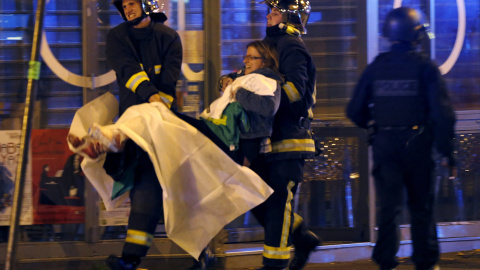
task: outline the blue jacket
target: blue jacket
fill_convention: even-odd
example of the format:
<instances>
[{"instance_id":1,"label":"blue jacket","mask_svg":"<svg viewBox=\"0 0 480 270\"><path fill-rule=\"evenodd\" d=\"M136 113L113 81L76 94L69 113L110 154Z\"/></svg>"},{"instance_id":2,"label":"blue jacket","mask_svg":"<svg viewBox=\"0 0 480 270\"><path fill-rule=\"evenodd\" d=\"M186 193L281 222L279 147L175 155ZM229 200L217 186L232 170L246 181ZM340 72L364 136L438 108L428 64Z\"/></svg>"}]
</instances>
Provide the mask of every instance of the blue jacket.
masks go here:
<instances>
[{"instance_id":1,"label":"blue jacket","mask_svg":"<svg viewBox=\"0 0 480 270\"><path fill-rule=\"evenodd\" d=\"M248 117L250 125L249 130L243 130L240 135L240 138L245 139L249 139L267 137L271 137L274 117L279 107L281 94L281 89L280 85L282 78L270 69L266 68L261 68L251 73L260 74L277 81L277 88L273 96L261 96L242 88L238 89L235 97L238 102L243 108Z\"/></svg>"},{"instance_id":2,"label":"blue jacket","mask_svg":"<svg viewBox=\"0 0 480 270\"><path fill-rule=\"evenodd\" d=\"M277 88L274 93L274 96L266 96L258 95L248 90L241 88L237 90L235 97L237 101L229 104L225 109L222 115L221 119L203 119L212 131L225 143L232 148L237 149L240 138L245 139L253 139L257 138L270 137L272 133L272 128L275 114L280 104L281 82L281 76L270 69L266 68L262 68L251 73L260 74L277 81ZM231 74L229 76L235 79L245 74L241 72L235 75Z\"/></svg>"}]
</instances>

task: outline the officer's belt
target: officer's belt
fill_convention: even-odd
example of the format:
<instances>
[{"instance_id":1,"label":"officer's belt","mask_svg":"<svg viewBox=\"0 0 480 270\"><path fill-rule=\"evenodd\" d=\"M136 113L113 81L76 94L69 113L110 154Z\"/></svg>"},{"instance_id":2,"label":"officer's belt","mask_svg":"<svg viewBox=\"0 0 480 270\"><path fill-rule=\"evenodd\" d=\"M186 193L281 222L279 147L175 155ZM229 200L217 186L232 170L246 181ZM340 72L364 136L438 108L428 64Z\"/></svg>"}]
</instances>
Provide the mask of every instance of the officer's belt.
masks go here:
<instances>
[{"instance_id":1,"label":"officer's belt","mask_svg":"<svg viewBox=\"0 0 480 270\"><path fill-rule=\"evenodd\" d=\"M376 130L379 131L399 131L414 130L418 130L423 126L417 125L413 125L411 126L376 126Z\"/></svg>"}]
</instances>

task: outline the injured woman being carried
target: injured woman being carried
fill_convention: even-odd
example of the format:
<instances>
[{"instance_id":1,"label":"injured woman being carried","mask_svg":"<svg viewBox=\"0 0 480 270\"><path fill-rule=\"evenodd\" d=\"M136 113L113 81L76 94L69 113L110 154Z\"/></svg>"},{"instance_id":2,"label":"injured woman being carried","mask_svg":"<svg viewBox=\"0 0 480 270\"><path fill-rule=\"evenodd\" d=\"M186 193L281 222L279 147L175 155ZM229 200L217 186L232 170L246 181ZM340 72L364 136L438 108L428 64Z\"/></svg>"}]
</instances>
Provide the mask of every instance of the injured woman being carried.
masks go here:
<instances>
[{"instance_id":1,"label":"injured woman being carried","mask_svg":"<svg viewBox=\"0 0 480 270\"><path fill-rule=\"evenodd\" d=\"M116 114L113 109L116 103L115 97L108 93L96 99L79 109L74 118L67 140L71 150L84 156L82 168L86 176L100 195L107 209L116 207L128 198L128 184L121 183L104 169L106 153L112 152L121 153L128 141L133 142L148 153L163 191L165 230L169 238L195 257L223 227L237 217L266 200L272 192L269 186L257 175L246 166L258 155L269 151L269 137L272 131L273 120L280 102L282 77L278 72L278 60L274 50L262 41L253 41L247 45L247 52L244 58L245 69L225 90L222 96L216 100L201 115L200 119L173 112L160 102L146 103L129 107L114 124L111 124Z\"/></svg>"},{"instance_id":2,"label":"injured woman being carried","mask_svg":"<svg viewBox=\"0 0 480 270\"><path fill-rule=\"evenodd\" d=\"M245 68L239 72L234 74L238 77L224 89L222 96L213 102L210 107L201 113L199 120L180 113L173 113L178 117L203 133L232 158L242 164L248 165L248 158L256 154L257 150L264 153L269 151L269 137L272 131L273 119L280 102L280 98L282 78L278 71L278 62L276 52L263 41L252 41L247 46L247 53L244 57ZM94 123L89 130L89 138L69 137L69 141L79 150L91 158L96 158L101 154L107 152L118 152L122 150L125 140L129 138L113 125L105 126ZM136 105L139 107L146 107L157 106L160 104L149 104ZM250 147L253 141L258 149ZM239 149L239 145L246 146ZM161 122L165 119L156 119ZM120 117L118 122L123 122Z\"/></svg>"}]
</instances>

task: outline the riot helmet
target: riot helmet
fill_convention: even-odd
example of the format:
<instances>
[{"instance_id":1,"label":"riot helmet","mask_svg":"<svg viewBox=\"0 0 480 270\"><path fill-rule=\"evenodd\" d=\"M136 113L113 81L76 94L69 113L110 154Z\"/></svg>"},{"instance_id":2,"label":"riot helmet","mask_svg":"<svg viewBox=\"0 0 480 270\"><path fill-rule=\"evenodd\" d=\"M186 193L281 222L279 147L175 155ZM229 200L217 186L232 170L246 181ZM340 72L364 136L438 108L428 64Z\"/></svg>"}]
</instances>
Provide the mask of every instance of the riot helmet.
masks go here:
<instances>
[{"instance_id":1,"label":"riot helmet","mask_svg":"<svg viewBox=\"0 0 480 270\"><path fill-rule=\"evenodd\" d=\"M291 24L296 28L303 34L307 34L306 27L310 14L311 8L310 4L308 0L265 0L261 2L267 4L271 8L277 8L282 14L284 18L284 23Z\"/></svg>"},{"instance_id":2,"label":"riot helmet","mask_svg":"<svg viewBox=\"0 0 480 270\"><path fill-rule=\"evenodd\" d=\"M399 42L410 43L413 45L417 45L427 36L432 37L427 30L429 26L423 13L416 9L408 7L400 7L390 11L387 15L382 30L382 35L391 42Z\"/></svg>"},{"instance_id":3,"label":"riot helmet","mask_svg":"<svg viewBox=\"0 0 480 270\"><path fill-rule=\"evenodd\" d=\"M152 20L157 21L162 23L166 21L167 17L164 12L165 12L165 4L160 0L135 0L139 1L143 11L142 16L132 21L132 24L136 25L147 16L150 16ZM122 0L112 0L111 4L113 4L117 9L124 20L128 21L126 17L123 9Z\"/></svg>"}]
</instances>

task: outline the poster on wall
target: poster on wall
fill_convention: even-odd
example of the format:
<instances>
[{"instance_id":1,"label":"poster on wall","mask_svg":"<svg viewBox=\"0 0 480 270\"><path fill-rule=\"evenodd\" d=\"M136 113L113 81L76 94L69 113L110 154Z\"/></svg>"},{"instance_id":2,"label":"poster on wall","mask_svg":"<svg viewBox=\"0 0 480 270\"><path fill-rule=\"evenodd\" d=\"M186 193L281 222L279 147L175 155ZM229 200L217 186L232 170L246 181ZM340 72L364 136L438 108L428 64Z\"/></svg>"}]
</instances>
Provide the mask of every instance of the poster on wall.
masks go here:
<instances>
[{"instance_id":1,"label":"poster on wall","mask_svg":"<svg viewBox=\"0 0 480 270\"><path fill-rule=\"evenodd\" d=\"M0 133L0 226L8 226L10 223L13 200L14 186L20 151L21 130L1 130ZM32 195L31 184L31 162L28 162L25 175L25 180L24 193L22 203L22 208L20 216L20 225L32 225Z\"/></svg>"},{"instance_id":2,"label":"poster on wall","mask_svg":"<svg viewBox=\"0 0 480 270\"><path fill-rule=\"evenodd\" d=\"M128 219L130 212L130 203L129 199L127 202L121 204L117 207L116 208L109 211L107 210L106 209L102 201L100 200L99 205L100 203L99 220L99 225L102 226L120 226L127 225L128 223Z\"/></svg>"},{"instance_id":3,"label":"poster on wall","mask_svg":"<svg viewBox=\"0 0 480 270\"><path fill-rule=\"evenodd\" d=\"M32 131L32 183L34 224L52 224L83 223L85 210L84 203L84 194L85 178L81 170L80 164L82 159L80 155L72 153L69 149L66 139L68 133L68 129L37 129Z\"/></svg>"}]
</instances>

